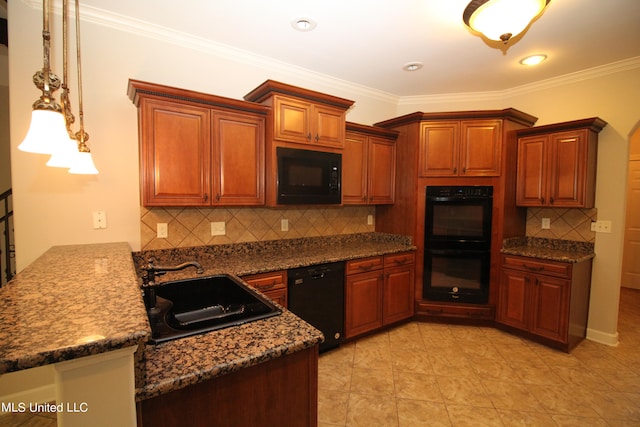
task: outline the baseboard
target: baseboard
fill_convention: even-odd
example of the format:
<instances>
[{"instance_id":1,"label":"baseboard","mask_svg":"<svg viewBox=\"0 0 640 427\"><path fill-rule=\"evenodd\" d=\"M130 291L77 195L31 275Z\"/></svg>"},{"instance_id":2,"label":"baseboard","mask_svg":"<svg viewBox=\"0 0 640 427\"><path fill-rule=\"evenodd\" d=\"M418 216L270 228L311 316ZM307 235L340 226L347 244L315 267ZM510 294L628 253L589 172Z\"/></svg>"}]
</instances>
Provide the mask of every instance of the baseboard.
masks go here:
<instances>
[{"instance_id":1,"label":"baseboard","mask_svg":"<svg viewBox=\"0 0 640 427\"><path fill-rule=\"evenodd\" d=\"M593 329L587 328L586 338L592 341L603 344L615 347L619 345L619 336L618 331L614 334L607 333Z\"/></svg>"}]
</instances>

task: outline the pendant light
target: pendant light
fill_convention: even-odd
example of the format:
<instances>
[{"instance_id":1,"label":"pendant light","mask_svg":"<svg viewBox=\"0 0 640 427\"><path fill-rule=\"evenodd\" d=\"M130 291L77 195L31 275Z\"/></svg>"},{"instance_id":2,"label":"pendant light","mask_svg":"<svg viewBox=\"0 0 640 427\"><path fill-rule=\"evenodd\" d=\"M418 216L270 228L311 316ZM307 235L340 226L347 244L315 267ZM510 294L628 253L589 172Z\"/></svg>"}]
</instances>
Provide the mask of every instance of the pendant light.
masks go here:
<instances>
[{"instance_id":1,"label":"pendant light","mask_svg":"<svg viewBox=\"0 0 640 427\"><path fill-rule=\"evenodd\" d=\"M65 122L61 106L53 96L53 92L60 88L60 79L50 71L50 40L49 21L50 7L49 0L43 0L43 29L42 33L43 43L43 69L33 74L33 84L42 91L41 97L32 104L33 110L29 129L24 139L17 148L22 151L43 154L51 154L55 152L69 140L65 127Z\"/></svg>"},{"instance_id":2,"label":"pendant light","mask_svg":"<svg viewBox=\"0 0 640 427\"><path fill-rule=\"evenodd\" d=\"M466 25L473 30L482 34L490 40L501 41L506 44L511 38L516 36L526 29L529 24L541 13L551 0L472 0L465 9L463 15L463 20Z\"/></svg>"}]
</instances>

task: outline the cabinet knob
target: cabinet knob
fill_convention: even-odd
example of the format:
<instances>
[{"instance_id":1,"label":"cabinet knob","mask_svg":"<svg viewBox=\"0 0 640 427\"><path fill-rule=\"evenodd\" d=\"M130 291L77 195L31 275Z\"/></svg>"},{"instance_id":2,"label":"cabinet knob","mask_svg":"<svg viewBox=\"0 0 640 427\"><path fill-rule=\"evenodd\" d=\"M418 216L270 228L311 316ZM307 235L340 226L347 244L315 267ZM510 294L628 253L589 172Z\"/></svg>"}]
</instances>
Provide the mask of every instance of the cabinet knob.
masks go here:
<instances>
[{"instance_id":1,"label":"cabinet knob","mask_svg":"<svg viewBox=\"0 0 640 427\"><path fill-rule=\"evenodd\" d=\"M205 202L208 201L208 194L205 193L204 196L204 200Z\"/></svg>"},{"instance_id":2,"label":"cabinet knob","mask_svg":"<svg viewBox=\"0 0 640 427\"><path fill-rule=\"evenodd\" d=\"M317 142L320 140L319 135L320 134L316 134L315 139L316 143Z\"/></svg>"},{"instance_id":3,"label":"cabinet knob","mask_svg":"<svg viewBox=\"0 0 640 427\"><path fill-rule=\"evenodd\" d=\"M310 141L312 137L311 133L310 132L307 136L307 139Z\"/></svg>"},{"instance_id":4,"label":"cabinet knob","mask_svg":"<svg viewBox=\"0 0 640 427\"><path fill-rule=\"evenodd\" d=\"M215 197L216 201L219 201L221 197L219 193L215 195L217 196Z\"/></svg>"}]
</instances>

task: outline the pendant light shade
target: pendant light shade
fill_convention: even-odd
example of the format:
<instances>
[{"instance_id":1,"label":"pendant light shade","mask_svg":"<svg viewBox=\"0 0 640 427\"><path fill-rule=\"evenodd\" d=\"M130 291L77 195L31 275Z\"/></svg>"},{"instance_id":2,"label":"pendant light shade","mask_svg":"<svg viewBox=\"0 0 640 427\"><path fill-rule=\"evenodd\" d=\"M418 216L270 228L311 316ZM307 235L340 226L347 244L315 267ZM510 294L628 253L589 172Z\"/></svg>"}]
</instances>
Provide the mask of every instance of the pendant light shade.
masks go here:
<instances>
[{"instance_id":1,"label":"pendant light shade","mask_svg":"<svg viewBox=\"0 0 640 427\"><path fill-rule=\"evenodd\" d=\"M70 139L65 129L66 140L60 141L56 150L51 156L49 160L47 161L46 166L53 167L69 168L73 165L77 155L78 151L76 142Z\"/></svg>"},{"instance_id":2,"label":"pendant light shade","mask_svg":"<svg viewBox=\"0 0 640 427\"><path fill-rule=\"evenodd\" d=\"M516 36L526 29L529 24L542 12L550 0L473 0L468 5L463 14L463 20L465 24L473 30L482 34L490 40L500 41L507 43L511 38Z\"/></svg>"},{"instance_id":3,"label":"pendant light shade","mask_svg":"<svg viewBox=\"0 0 640 427\"><path fill-rule=\"evenodd\" d=\"M92 156L90 152L81 152L77 151L75 155L76 156L72 166L68 172L72 174L98 174L99 172L96 168L93 161Z\"/></svg>"},{"instance_id":4,"label":"pendant light shade","mask_svg":"<svg viewBox=\"0 0 640 427\"><path fill-rule=\"evenodd\" d=\"M31 123L27 134L22 142L18 147L19 150L26 152L42 154L53 154L62 145L63 147L66 141L70 141L67 131L63 114L52 110L48 110L34 109L32 112Z\"/></svg>"}]
</instances>

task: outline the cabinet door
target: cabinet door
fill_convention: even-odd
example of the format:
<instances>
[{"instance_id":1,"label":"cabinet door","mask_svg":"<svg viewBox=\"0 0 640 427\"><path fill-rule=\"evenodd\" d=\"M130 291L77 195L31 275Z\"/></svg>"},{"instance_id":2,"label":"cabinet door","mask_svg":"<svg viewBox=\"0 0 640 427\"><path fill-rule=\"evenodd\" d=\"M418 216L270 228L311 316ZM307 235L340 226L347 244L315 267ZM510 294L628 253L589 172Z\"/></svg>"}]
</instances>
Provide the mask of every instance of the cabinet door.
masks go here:
<instances>
[{"instance_id":1,"label":"cabinet door","mask_svg":"<svg viewBox=\"0 0 640 427\"><path fill-rule=\"evenodd\" d=\"M311 125L312 135L312 143L324 146L341 148L344 147L345 131L345 114L344 110L322 105L312 105L312 121Z\"/></svg>"},{"instance_id":2,"label":"cabinet door","mask_svg":"<svg viewBox=\"0 0 640 427\"><path fill-rule=\"evenodd\" d=\"M345 323L345 334L348 339L358 335L378 328L383 325L382 314L383 284L384 278L382 270L375 271L347 276L345 286L346 291L345 296L346 316Z\"/></svg>"},{"instance_id":3,"label":"cabinet door","mask_svg":"<svg viewBox=\"0 0 640 427\"><path fill-rule=\"evenodd\" d=\"M421 124L421 134L419 152L419 176L423 177L436 176L456 176L458 173L458 158L459 122L430 122Z\"/></svg>"},{"instance_id":4,"label":"cabinet door","mask_svg":"<svg viewBox=\"0 0 640 427\"><path fill-rule=\"evenodd\" d=\"M545 204L547 197L547 180L546 182L548 160L547 153L548 137L544 136L532 136L519 139L518 144L518 150L516 204L520 206L541 206Z\"/></svg>"},{"instance_id":5,"label":"cabinet door","mask_svg":"<svg viewBox=\"0 0 640 427\"><path fill-rule=\"evenodd\" d=\"M141 163L141 179L143 206L209 206L211 189L210 132L210 109L157 100L146 99L141 101L140 115Z\"/></svg>"},{"instance_id":6,"label":"cabinet door","mask_svg":"<svg viewBox=\"0 0 640 427\"><path fill-rule=\"evenodd\" d=\"M499 294L499 300L497 312L497 321L503 324L511 326L525 331L529 329L529 316L528 312L529 290L530 276L524 273L508 269L502 269Z\"/></svg>"},{"instance_id":7,"label":"cabinet door","mask_svg":"<svg viewBox=\"0 0 640 427\"><path fill-rule=\"evenodd\" d=\"M243 276L242 279L250 285L265 294L270 299L286 308L287 306L287 271L276 271L274 272L264 273L247 276Z\"/></svg>"},{"instance_id":8,"label":"cabinet door","mask_svg":"<svg viewBox=\"0 0 640 427\"><path fill-rule=\"evenodd\" d=\"M383 323L387 324L412 317L414 313L414 264L404 266L385 269L385 274L383 298Z\"/></svg>"},{"instance_id":9,"label":"cabinet door","mask_svg":"<svg viewBox=\"0 0 640 427\"><path fill-rule=\"evenodd\" d=\"M312 136L311 121L311 104L306 102L279 96L274 96L274 103L273 107L275 124L274 129L274 138L278 140L308 144L311 143Z\"/></svg>"},{"instance_id":10,"label":"cabinet door","mask_svg":"<svg viewBox=\"0 0 640 427\"><path fill-rule=\"evenodd\" d=\"M368 162L368 202L371 204L393 204L395 200L396 149L395 142L375 137L369 137Z\"/></svg>"},{"instance_id":11,"label":"cabinet door","mask_svg":"<svg viewBox=\"0 0 640 427\"><path fill-rule=\"evenodd\" d=\"M533 291L533 302L530 331L534 334L555 340L566 343L567 341L570 280L561 279L540 275L533 276L534 283L532 287Z\"/></svg>"},{"instance_id":12,"label":"cabinet door","mask_svg":"<svg viewBox=\"0 0 640 427\"><path fill-rule=\"evenodd\" d=\"M347 133L345 139L345 144L342 156L342 194L343 204L366 204L367 200L367 165L368 152L367 147L368 138L363 135L355 133Z\"/></svg>"},{"instance_id":13,"label":"cabinet door","mask_svg":"<svg viewBox=\"0 0 640 427\"><path fill-rule=\"evenodd\" d=\"M559 133L550 135L550 168L549 183L550 187L549 196L549 205L559 207L585 207L585 195L587 156L587 130L578 130L576 131Z\"/></svg>"},{"instance_id":14,"label":"cabinet door","mask_svg":"<svg viewBox=\"0 0 640 427\"><path fill-rule=\"evenodd\" d=\"M502 128L500 120L487 120L483 121L461 121L460 164L459 174L466 176L500 176L502 145Z\"/></svg>"},{"instance_id":15,"label":"cabinet door","mask_svg":"<svg viewBox=\"0 0 640 427\"><path fill-rule=\"evenodd\" d=\"M264 118L225 112L214 112L213 117L214 151L213 155L214 175L214 205L264 205L264 155Z\"/></svg>"}]
</instances>

